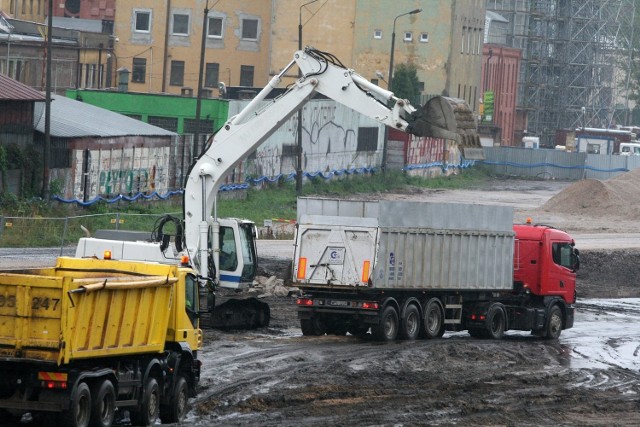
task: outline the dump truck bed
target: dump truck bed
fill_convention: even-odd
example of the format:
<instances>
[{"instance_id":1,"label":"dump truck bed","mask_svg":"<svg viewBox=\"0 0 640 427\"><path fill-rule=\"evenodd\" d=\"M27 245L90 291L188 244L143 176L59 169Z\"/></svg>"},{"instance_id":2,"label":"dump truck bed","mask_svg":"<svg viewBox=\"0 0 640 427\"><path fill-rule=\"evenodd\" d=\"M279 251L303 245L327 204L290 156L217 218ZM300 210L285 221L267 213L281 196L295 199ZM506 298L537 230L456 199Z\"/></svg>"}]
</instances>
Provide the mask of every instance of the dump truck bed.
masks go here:
<instances>
[{"instance_id":1,"label":"dump truck bed","mask_svg":"<svg viewBox=\"0 0 640 427\"><path fill-rule=\"evenodd\" d=\"M482 205L393 201L346 201L334 199L300 198L298 202L298 231L296 244L295 267L298 287L307 288L320 287L338 289L356 288L450 290L507 290L513 287L513 211L511 207Z\"/></svg>"},{"instance_id":2,"label":"dump truck bed","mask_svg":"<svg viewBox=\"0 0 640 427\"><path fill-rule=\"evenodd\" d=\"M177 281L178 267L168 265L60 257L55 268L15 271L0 271L0 358L55 362L59 364L81 359L162 352L164 348L174 289L173 283Z\"/></svg>"}]
</instances>

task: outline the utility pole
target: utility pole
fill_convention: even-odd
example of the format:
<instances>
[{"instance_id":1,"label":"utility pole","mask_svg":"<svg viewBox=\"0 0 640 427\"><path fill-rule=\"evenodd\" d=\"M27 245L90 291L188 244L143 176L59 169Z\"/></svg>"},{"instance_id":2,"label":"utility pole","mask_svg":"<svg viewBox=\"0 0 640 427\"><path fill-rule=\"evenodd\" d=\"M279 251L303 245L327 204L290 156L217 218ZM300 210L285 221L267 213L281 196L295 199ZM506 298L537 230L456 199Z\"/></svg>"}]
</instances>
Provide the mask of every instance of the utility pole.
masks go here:
<instances>
[{"instance_id":1,"label":"utility pole","mask_svg":"<svg viewBox=\"0 0 640 427\"><path fill-rule=\"evenodd\" d=\"M49 193L50 165L50 155L51 137L50 133L51 121L51 98L52 50L53 36L52 32L53 28L53 1L48 1L48 8L47 30L46 51L46 78L45 101L45 137L43 155L43 183L41 195L44 200L48 200L50 195Z\"/></svg>"}]
</instances>

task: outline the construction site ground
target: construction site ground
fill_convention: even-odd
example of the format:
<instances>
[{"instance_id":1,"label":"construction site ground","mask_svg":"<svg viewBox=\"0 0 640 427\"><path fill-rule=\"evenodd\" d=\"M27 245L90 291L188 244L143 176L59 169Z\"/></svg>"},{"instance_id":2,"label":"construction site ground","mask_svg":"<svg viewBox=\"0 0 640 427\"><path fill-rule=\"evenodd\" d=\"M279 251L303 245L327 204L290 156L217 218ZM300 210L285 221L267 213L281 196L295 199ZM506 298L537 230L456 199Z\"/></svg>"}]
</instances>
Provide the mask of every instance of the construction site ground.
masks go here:
<instances>
[{"instance_id":1,"label":"construction site ground","mask_svg":"<svg viewBox=\"0 0 640 427\"><path fill-rule=\"evenodd\" d=\"M546 341L525 333L510 333L501 341L471 338L466 332L448 333L441 339L381 343L349 336L302 337L293 297L268 297L272 315L270 327L256 331L205 331L204 371L200 396L193 401L188 422L197 425L256 426L352 426L474 425L491 426L536 426L559 425L586 426L640 426L640 223L633 210L640 212L640 192L619 197L614 190L604 191L600 182L579 182L492 180L472 190L413 190L399 194L354 195L358 198L389 198L448 202L493 203L513 206L517 223L531 217L534 222L548 224L572 232L581 251L581 268L578 274L578 302L574 329L565 330L558 341ZM293 254L292 242L261 241L259 249L263 274L283 276ZM611 204L603 208L595 193Z\"/></svg>"},{"instance_id":2,"label":"construction site ground","mask_svg":"<svg viewBox=\"0 0 640 427\"><path fill-rule=\"evenodd\" d=\"M350 336L302 337L297 317L294 296L265 296L272 313L270 327L252 331L229 331L205 330L205 346L200 355L203 365L199 396L190 401L191 409L183 426L355 426L473 425L484 426L640 426L640 310L640 194L628 191L620 197L617 190L621 182L589 182L527 181L502 179L486 182L471 190L433 190L415 189L397 194L353 195L357 198L389 198L446 202L493 203L514 206L516 222L523 222L530 216L535 223L545 223L571 232L581 253L581 268L578 273L578 296L574 329L564 330L558 341L548 341L520 332L510 332L500 341L471 338L466 332L448 333L441 339L382 343ZM261 275L285 278L293 253L292 241L261 240L258 246ZM16 266L26 256L0 250L0 267ZM27 257L29 262L52 262L44 255Z\"/></svg>"}]
</instances>

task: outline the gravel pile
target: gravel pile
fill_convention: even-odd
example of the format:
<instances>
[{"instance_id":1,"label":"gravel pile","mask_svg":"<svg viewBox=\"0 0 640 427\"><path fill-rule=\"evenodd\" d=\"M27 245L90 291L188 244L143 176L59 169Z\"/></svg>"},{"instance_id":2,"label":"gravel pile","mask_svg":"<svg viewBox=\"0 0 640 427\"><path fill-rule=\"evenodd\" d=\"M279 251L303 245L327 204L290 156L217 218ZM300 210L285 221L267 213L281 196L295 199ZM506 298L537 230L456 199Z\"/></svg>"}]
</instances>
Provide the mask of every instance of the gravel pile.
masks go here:
<instances>
[{"instance_id":1,"label":"gravel pile","mask_svg":"<svg viewBox=\"0 0 640 427\"><path fill-rule=\"evenodd\" d=\"M600 217L638 218L640 214L640 168L630 172L622 174L608 180L603 181L592 179L582 180L569 186L551 198L542 206L543 210L549 212Z\"/></svg>"}]
</instances>

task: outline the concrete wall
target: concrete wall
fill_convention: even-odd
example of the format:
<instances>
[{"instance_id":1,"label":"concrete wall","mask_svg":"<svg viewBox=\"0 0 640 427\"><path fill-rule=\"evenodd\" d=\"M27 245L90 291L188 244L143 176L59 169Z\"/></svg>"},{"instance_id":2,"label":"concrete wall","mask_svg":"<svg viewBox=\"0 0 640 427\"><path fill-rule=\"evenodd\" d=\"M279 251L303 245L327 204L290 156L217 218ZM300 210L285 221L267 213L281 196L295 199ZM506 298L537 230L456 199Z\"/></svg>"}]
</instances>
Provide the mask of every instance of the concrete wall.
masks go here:
<instances>
[{"instance_id":1,"label":"concrete wall","mask_svg":"<svg viewBox=\"0 0 640 427\"><path fill-rule=\"evenodd\" d=\"M58 180L64 190L62 197L66 199L91 200L97 196L110 197L120 194L132 196L141 193L151 193L155 191L162 195L171 190L172 174L176 158L171 151L171 140L167 138L159 138L154 141L148 137L145 144L137 144L130 139L120 138L113 138L90 142L84 141L75 141L70 143L71 167L67 169L52 169L51 180ZM88 150L89 157L88 168L88 182L86 194L83 176L85 161L85 150Z\"/></svg>"}]
</instances>

